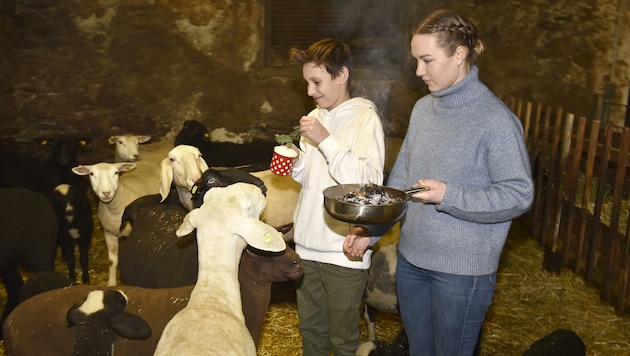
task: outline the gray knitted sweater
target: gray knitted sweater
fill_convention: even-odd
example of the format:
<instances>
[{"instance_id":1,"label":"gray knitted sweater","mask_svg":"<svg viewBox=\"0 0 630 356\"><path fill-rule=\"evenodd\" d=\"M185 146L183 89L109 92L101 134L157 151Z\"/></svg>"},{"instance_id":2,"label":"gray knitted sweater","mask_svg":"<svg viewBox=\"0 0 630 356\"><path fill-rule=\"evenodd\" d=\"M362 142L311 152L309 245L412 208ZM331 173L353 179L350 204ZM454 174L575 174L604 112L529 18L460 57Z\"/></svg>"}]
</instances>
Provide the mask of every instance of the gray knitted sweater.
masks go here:
<instances>
[{"instance_id":1,"label":"gray knitted sweater","mask_svg":"<svg viewBox=\"0 0 630 356\"><path fill-rule=\"evenodd\" d=\"M416 102L411 115L408 131L387 183L390 186L403 189L411 186L421 179L438 179L448 183L442 204L438 205L409 201L406 214L401 223L400 252L412 265L429 270L461 275L481 275L496 272L511 220L528 211L533 199L533 185L528 156L519 119L478 79L478 68L473 66L470 73L461 81L446 89L429 94Z\"/></svg>"}]
</instances>

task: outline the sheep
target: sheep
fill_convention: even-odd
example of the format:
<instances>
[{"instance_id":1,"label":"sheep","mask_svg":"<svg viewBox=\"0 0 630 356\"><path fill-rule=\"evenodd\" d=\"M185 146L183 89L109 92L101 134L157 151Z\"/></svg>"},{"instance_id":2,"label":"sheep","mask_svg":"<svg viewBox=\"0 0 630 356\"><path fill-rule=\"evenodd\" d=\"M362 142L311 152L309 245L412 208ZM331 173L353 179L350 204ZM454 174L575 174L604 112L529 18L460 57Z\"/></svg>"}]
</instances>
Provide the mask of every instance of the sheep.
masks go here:
<instances>
[{"instance_id":1,"label":"sheep","mask_svg":"<svg viewBox=\"0 0 630 356\"><path fill-rule=\"evenodd\" d=\"M123 284L149 288L171 288L192 285L196 282L197 270L197 248L194 236L178 239L174 239L175 233L188 211L181 204L175 194L170 195L165 201L161 203L159 193L138 198L126 207L122 216L121 228L121 238L119 250L119 268L120 280Z\"/></svg>"},{"instance_id":2,"label":"sheep","mask_svg":"<svg viewBox=\"0 0 630 356\"><path fill-rule=\"evenodd\" d=\"M400 223L396 223L376 244L373 248L366 286L363 298L364 308L364 317L368 330L368 340L375 340L375 319L376 311L399 314L395 280L395 275L397 260L397 251L400 232Z\"/></svg>"},{"instance_id":3,"label":"sheep","mask_svg":"<svg viewBox=\"0 0 630 356\"><path fill-rule=\"evenodd\" d=\"M196 181L200 179L202 173L209 168L201 153L197 147L186 145L179 145L170 150L167 157L162 160L161 165L161 169L159 191L163 201L167 198L170 193L173 182L181 204L189 211L193 209L192 196L191 189Z\"/></svg>"},{"instance_id":4,"label":"sheep","mask_svg":"<svg viewBox=\"0 0 630 356\"><path fill-rule=\"evenodd\" d=\"M356 353L356 356L410 356L408 338L403 328L398 334L394 341L391 343L379 340L373 340L361 344Z\"/></svg>"},{"instance_id":5,"label":"sheep","mask_svg":"<svg viewBox=\"0 0 630 356\"><path fill-rule=\"evenodd\" d=\"M80 139L65 135L59 135L54 137L45 139L40 139L36 141L41 147L50 147L50 156L44 160L36 158L35 156L25 156L16 152L12 152L7 150L0 151L0 157L4 167L10 167L10 169L4 169L0 170L0 187L25 187L45 195L47 198L51 198L54 187L63 183L73 183L77 181L70 170L77 163L77 154L79 150L87 146L88 141L85 139ZM87 185L84 185L87 191Z\"/></svg>"},{"instance_id":6,"label":"sheep","mask_svg":"<svg viewBox=\"0 0 630 356\"><path fill-rule=\"evenodd\" d=\"M263 193L266 197L267 203L265 210L262 215L262 221L279 229L292 224L294 211L296 206L301 186L290 177L276 175L269 170L254 172L249 172L236 168L217 168L213 167L202 174L202 178L195 185L195 190L203 192L213 186L220 186L233 183L237 181L252 183L260 187L264 187ZM194 206L199 207L201 203L201 199L196 198L200 193L193 193ZM285 241L292 240L292 229L285 237Z\"/></svg>"},{"instance_id":7,"label":"sheep","mask_svg":"<svg viewBox=\"0 0 630 356\"><path fill-rule=\"evenodd\" d=\"M128 224L133 227L128 237L121 240L119 254L120 281L125 284L148 288L169 288L195 284L197 277L197 244L193 235L177 240L172 238L187 212L175 198L170 197L160 204L160 195L151 195L139 198L127 206L123 214L121 229L124 230ZM262 322L271 299L271 283L298 279L303 273L303 264L301 259L289 245L283 254L260 254L247 249L243 254L239 268L239 279L244 314L247 327L257 345L262 329ZM196 196L202 196L212 187L222 187L241 181L256 184L263 184L260 191L266 191L263 183L246 172L234 169L220 170L210 169L203 173L202 178L196 185ZM285 233L290 226L280 231ZM144 256L140 261L136 256Z\"/></svg>"},{"instance_id":8,"label":"sheep","mask_svg":"<svg viewBox=\"0 0 630 356\"><path fill-rule=\"evenodd\" d=\"M82 272L82 282L87 284L90 283L89 269L88 263L89 259L89 251L92 239L93 227L92 211L91 204L85 191L80 186L68 184L61 184L54 188L53 199L53 205L58 221L58 244L61 250L62 257L66 262L68 269L68 275L71 280L75 281L77 277L75 270L75 244L79 251L79 259Z\"/></svg>"},{"instance_id":9,"label":"sheep","mask_svg":"<svg viewBox=\"0 0 630 356\"><path fill-rule=\"evenodd\" d=\"M127 134L125 135L112 136L107 140L111 144L115 144L115 162L134 162L140 160L139 145L140 144L147 142L151 139L151 136L145 135L133 135Z\"/></svg>"},{"instance_id":10,"label":"sheep","mask_svg":"<svg viewBox=\"0 0 630 356\"><path fill-rule=\"evenodd\" d=\"M0 325L9 314L18 304L20 291L23 285L23 281L18 268L34 273L42 271L54 270L54 263L57 244L57 218L49 200L40 193L21 187L14 187L0 189L0 226L2 226L2 236L0 240L0 276L5 287L7 295L7 300L0 321Z\"/></svg>"},{"instance_id":11,"label":"sheep","mask_svg":"<svg viewBox=\"0 0 630 356\"><path fill-rule=\"evenodd\" d=\"M261 171L251 172L252 175L262 180L267 190L266 198L267 202L267 206L261 217L262 221L272 226L285 226L293 223L293 215L297 205L299 194L301 189L301 185L288 176L280 176L273 173L268 169ZM284 237L286 241L292 239L292 229L289 235Z\"/></svg>"},{"instance_id":12,"label":"sheep","mask_svg":"<svg viewBox=\"0 0 630 356\"><path fill-rule=\"evenodd\" d=\"M4 323L5 347L7 354L13 356L47 356L70 355L76 338L76 329L67 325L67 313L73 304L84 299L86 295L92 291L116 289L121 291L128 296L129 302L126 307L126 312L142 317L151 328L151 336L146 339L132 339L116 338L114 345L115 355L153 355L163 329L170 319L187 304L193 286L188 286L177 288L149 289L130 286L100 287L78 284L71 287L54 289L36 295L26 300L16 307Z\"/></svg>"},{"instance_id":13,"label":"sheep","mask_svg":"<svg viewBox=\"0 0 630 356\"><path fill-rule=\"evenodd\" d=\"M296 280L302 277L304 266L300 257L291 246L287 245L284 253L265 254L250 248L245 249L241 258L238 276L240 287L243 311L246 325L254 341L256 348L258 348L264 319L271 301L272 283Z\"/></svg>"},{"instance_id":14,"label":"sheep","mask_svg":"<svg viewBox=\"0 0 630 356\"><path fill-rule=\"evenodd\" d=\"M88 293L82 304L75 304L68 310L66 318L68 326L76 326L76 338L72 348L72 356L91 355L112 356L114 352L114 344L117 334L126 338L145 339L151 335L151 329L147 322L137 315L124 311L129 298L120 290L96 290Z\"/></svg>"},{"instance_id":15,"label":"sheep","mask_svg":"<svg viewBox=\"0 0 630 356\"><path fill-rule=\"evenodd\" d=\"M21 303L34 296L50 290L69 287L77 284L75 280L71 280L65 275L59 272L52 270L45 271L36 273L29 277L21 289L19 295L19 302Z\"/></svg>"},{"instance_id":16,"label":"sheep","mask_svg":"<svg viewBox=\"0 0 630 356\"><path fill-rule=\"evenodd\" d=\"M274 148L278 144L274 141L254 141L246 143L222 142L215 142L210 139L210 134L204 124L196 120L186 120L182 128L175 138L175 146L182 144L195 146L199 148L209 165L216 167L235 167L246 166L248 171L260 171L269 167Z\"/></svg>"},{"instance_id":17,"label":"sheep","mask_svg":"<svg viewBox=\"0 0 630 356\"><path fill-rule=\"evenodd\" d=\"M199 265L198 278L187 305L170 320L162 333L154 355L200 355L204 354L221 355L256 355L256 347L252 337L246 326L242 309L237 270L244 249L248 244L257 249L274 252L285 251L286 245L280 233L270 226L259 221L259 217L266 204L265 199L260 189L249 183L237 183L226 187L210 189L204 196L204 204L188 213L177 232L177 236L185 236L197 228L198 255Z\"/></svg>"},{"instance_id":18,"label":"sheep","mask_svg":"<svg viewBox=\"0 0 630 356\"><path fill-rule=\"evenodd\" d=\"M158 193L159 189L160 170L158 166L150 162L124 163L110 163L102 162L94 165L78 166L72 169L76 175L89 175L91 185L94 192L99 197L98 216L108 249L108 257L110 262L109 271L108 286L113 286L117 284L118 247L122 215L125 207L139 197ZM135 171L120 175L120 172L128 171L135 168Z\"/></svg>"}]
</instances>

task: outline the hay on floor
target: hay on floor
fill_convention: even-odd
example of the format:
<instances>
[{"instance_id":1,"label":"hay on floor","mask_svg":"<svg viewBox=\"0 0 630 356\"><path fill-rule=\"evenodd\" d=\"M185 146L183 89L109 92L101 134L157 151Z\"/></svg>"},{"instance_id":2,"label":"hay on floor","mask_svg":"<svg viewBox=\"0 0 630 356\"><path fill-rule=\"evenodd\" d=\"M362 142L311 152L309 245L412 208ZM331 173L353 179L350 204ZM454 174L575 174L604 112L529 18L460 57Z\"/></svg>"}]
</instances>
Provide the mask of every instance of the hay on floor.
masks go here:
<instances>
[{"instance_id":1,"label":"hay on floor","mask_svg":"<svg viewBox=\"0 0 630 356\"><path fill-rule=\"evenodd\" d=\"M585 341L588 355L630 355L630 317L616 315L612 306L600 301L597 290L585 284L582 277L565 268L560 275L553 275L542 270L543 249L522 225L516 222L507 241L497 278L497 291L482 330L482 355L519 355L535 341L560 328L573 330ZM284 300L273 302L268 311L259 348L259 355L267 356L301 355L301 338L299 334L296 306L290 297L294 291L287 287ZM91 277L94 285L105 286L107 279L107 253L101 230L96 228L91 255ZM401 327L399 316L379 313L377 317L376 332L377 338L388 341L393 340ZM0 306L6 302L6 294L3 288L0 292ZM65 272L66 268L58 256L57 270ZM362 339L367 341L367 328L361 325ZM0 341L0 356L5 356L4 343Z\"/></svg>"}]
</instances>

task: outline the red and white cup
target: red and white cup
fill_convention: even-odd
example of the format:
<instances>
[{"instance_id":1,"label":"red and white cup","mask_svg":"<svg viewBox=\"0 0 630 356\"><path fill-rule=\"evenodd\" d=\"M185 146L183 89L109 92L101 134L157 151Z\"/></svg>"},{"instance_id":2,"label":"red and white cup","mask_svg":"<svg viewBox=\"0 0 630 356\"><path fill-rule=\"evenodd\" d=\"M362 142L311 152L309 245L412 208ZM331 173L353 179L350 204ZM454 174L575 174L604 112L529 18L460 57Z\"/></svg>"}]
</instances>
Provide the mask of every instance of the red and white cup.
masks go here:
<instances>
[{"instance_id":1,"label":"red and white cup","mask_svg":"<svg viewBox=\"0 0 630 356\"><path fill-rule=\"evenodd\" d=\"M270 165L270 170L275 174L282 176L287 176L292 173L293 165L294 161L297 156L297 152L290 148L281 144L280 146L274 147L274 151Z\"/></svg>"}]
</instances>

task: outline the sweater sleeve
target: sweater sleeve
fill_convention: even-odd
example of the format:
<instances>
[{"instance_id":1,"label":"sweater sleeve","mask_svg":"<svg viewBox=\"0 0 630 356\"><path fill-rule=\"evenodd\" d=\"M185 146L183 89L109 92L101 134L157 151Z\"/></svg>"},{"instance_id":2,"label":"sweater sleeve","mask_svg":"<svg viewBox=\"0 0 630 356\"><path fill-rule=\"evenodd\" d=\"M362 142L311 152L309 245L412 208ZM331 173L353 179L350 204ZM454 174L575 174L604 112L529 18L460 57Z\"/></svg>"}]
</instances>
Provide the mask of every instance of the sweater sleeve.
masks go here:
<instances>
[{"instance_id":1,"label":"sweater sleeve","mask_svg":"<svg viewBox=\"0 0 630 356\"><path fill-rule=\"evenodd\" d=\"M533 184L527 151L517 128L511 135L506 135L503 140L492 146L488 155L489 175L492 183L487 186L475 188L464 187L448 183L442 203L437 206L437 210L447 213L460 219L480 223L497 223L507 221L516 218L528 210L533 200Z\"/></svg>"}]
</instances>

